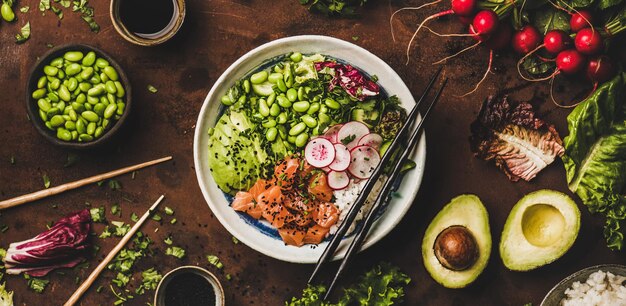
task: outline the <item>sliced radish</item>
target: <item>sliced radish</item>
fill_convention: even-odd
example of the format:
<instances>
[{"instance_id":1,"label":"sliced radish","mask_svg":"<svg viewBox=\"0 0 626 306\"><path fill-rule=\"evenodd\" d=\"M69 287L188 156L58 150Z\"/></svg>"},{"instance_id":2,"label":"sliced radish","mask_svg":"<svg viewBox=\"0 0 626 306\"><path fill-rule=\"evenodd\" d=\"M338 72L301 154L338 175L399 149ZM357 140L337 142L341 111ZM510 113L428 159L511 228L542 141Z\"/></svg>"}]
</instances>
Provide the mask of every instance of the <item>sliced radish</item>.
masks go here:
<instances>
[{"instance_id":1,"label":"sliced radish","mask_svg":"<svg viewBox=\"0 0 626 306\"><path fill-rule=\"evenodd\" d=\"M328 139L322 138L315 138L309 142L305 148L305 158L308 163L313 166L317 168L321 168L329 166L333 161L335 157L335 149L332 143Z\"/></svg>"},{"instance_id":2,"label":"sliced radish","mask_svg":"<svg viewBox=\"0 0 626 306\"><path fill-rule=\"evenodd\" d=\"M335 157L333 162L329 166L330 169L336 171L345 171L349 167L350 163L350 152L347 147L340 143L336 143L338 144L334 144L335 152Z\"/></svg>"},{"instance_id":3,"label":"sliced radish","mask_svg":"<svg viewBox=\"0 0 626 306\"><path fill-rule=\"evenodd\" d=\"M345 188L349 185L350 179L348 175L345 171L332 171L328 173L327 178L328 182L328 186L334 190L340 190Z\"/></svg>"},{"instance_id":4,"label":"sliced radish","mask_svg":"<svg viewBox=\"0 0 626 306\"><path fill-rule=\"evenodd\" d=\"M358 145L359 140L365 135L369 133L369 128L364 124L360 122L356 121L352 121L343 125L337 134L337 141L343 144L350 150Z\"/></svg>"},{"instance_id":5,"label":"sliced radish","mask_svg":"<svg viewBox=\"0 0 626 306\"><path fill-rule=\"evenodd\" d=\"M369 178L378 165L380 161L380 156L376 150L369 146L364 145L355 147L351 151L351 161L348 170L351 174L357 178L361 179L365 179Z\"/></svg>"},{"instance_id":6,"label":"sliced radish","mask_svg":"<svg viewBox=\"0 0 626 306\"><path fill-rule=\"evenodd\" d=\"M322 170L326 173L330 173L328 172L333 171L328 167L324 167L320 168Z\"/></svg>"},{"instance_id":7,"label":"sliced radish","mask_svg":"<svg viewBox=\"0 0 626 306\"><path fill-rule=\"evenodd\" d=\"M337 134L343 125L344 124L338 124L331 127L324 133L323 137L328 139L329 140L333 143L338 143Z\"/></svg>"},{"instance_id":8,"label":"sliced radish","mask_svg":"<svg viewBox=\"0 0 626 306\"><path fill-rule=\"evenodd\" d=\"M378 151L380 148L383 141L383 138L379 135L375 133L372 133L362 136L358 142L358 146L365 145L369 146L371 147Z\"/></svg>"}]
</instances>

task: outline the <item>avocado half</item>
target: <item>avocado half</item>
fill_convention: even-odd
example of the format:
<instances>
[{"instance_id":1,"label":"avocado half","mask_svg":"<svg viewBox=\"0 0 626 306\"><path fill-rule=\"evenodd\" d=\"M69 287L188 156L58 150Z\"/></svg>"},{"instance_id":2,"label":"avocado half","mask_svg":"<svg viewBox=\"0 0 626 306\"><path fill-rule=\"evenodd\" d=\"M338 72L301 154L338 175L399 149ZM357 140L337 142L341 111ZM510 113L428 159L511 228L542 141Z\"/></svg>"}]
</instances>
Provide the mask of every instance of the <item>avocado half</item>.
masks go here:
<instances>
[{"instance_id":1,"label":"avocado half","mask_svg":"<svg viewBox=\"0 0 626 306\"><path fill-rule=\"evenodd\" d=\"M439 212L432 221L426 230L422 245L422 254L425 267L435 281L448 288L463 288L472 282L479 276L486 266L490 256L492 244L491 236L487 211L478 197L474 195L461 195L456 197ZM474 257L467 267L459 269L454 269L447 267L441 262L436 253L436 243L439 236L445 233L445 231L452 228L464 228L470 233L476 246L471 248L475 254L471 255Z\"/></svg>"},{"instance_id":2,"label":"avocado half","mask_svg":"<svg viewBox=\"0 0 626 306\"><path fill-rule=\"evenodd\" d=\"M506 221L499 247L500 254L504 264L508 269L516 271L527 271L551 263L566 253L576 240L580 226L580 212L575 202L568 195L552 190L545 190L533 192L523 197L512 209Z\"/></svg>"}]
</instances>

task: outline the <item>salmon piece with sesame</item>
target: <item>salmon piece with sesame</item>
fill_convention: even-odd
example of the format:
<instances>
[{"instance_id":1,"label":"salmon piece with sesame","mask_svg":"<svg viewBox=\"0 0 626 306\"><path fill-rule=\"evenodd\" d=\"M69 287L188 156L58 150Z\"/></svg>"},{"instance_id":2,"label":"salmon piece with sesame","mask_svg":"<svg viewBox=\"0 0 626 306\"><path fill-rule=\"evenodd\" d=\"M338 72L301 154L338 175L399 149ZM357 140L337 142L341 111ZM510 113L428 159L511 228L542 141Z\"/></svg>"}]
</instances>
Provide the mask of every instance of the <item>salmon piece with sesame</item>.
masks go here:
<instances>
[{"instance_id":1,"label":"salmon piece with sesame","mask_svg":"<svg viewBox=\"0 0 626 306\"><path fill-rule=\"evenodd\" d=\"M307 231L303 239L303 243L306 244L318 244L322 242L324 240L328 233L330 229L316 224L307 229Z\"/></svg>"},{"instance_id":2,"label":"salmon piece with sesame","mask_svg":"<svg viewBox=\"0 0 626 306\"><path fill-rule=\"evenodd\" d=\"M306 243L304 241L308 231L304 228L290 224L278 230L279 234L286 245L291 245L300 247Z\"/></svg>"},{"instance_id":3,"label":"salmon piece with sesame","mask_svg":"<svg viewBox=\"0 0 626 306\"><path fill-rule=\"evenodd\" d=\"M257 197L257 201L263 208L262 216L271 223L274 227L278 229L284 226L284 224L291 221L294 217L286 208L283 203L283 197L281 187L277 186L272 186Z\"/></svg>"},{"instance_id":4,"label":"salmon piece with sesame","mask_svg":"<svg viewBox=\"0 0 626 306\"><path fill-rule=\"evenodd\" d=\"M329 187L328 182L327 176L324 172L318 171L318 172L313 174L313 175L309 181L308 186L308 192L316 197L315 198L321 201L328 202L332 199L333 194L333 190Z\"/></svg>"},{"instance_id":5,"label":"salmon piece with sesame","mask_svg":"<svg viewBox=\"0 0 626 306\"><path fill-rule=\"evenodd\" d=\"M234 210L247 213L254 218L258 219L262 216L263 210L262 206L258 204L252 194L248 192L239 191L235 196L235 198L231 206Z\"/></svg>"},{"instance_id":6,"label":"salmon piece with sesame","mask_svg":"<svg viewBox=\"0 0 626 306\"><path fill-rule=\"evenodd\" d=\"M300 159L296 158L288 157L278 165L276 166L274 174L275 174L276 184L286 189L290 189L295 180L296 175L300 167Z\"/></svg>"},{"instance_id":7,"label":"salmon piece with sesame","mask_svg":"<svg viewBox=\"0 0 626 306\"><path fill-rule=\"evenodd\" d=\"M320 203L312 213L313 215L313 220L319 225L323 227L328 228L335 224L339 218L339 210L333 203L325 202L324 203Z\"/></svg>"}]
</instances>

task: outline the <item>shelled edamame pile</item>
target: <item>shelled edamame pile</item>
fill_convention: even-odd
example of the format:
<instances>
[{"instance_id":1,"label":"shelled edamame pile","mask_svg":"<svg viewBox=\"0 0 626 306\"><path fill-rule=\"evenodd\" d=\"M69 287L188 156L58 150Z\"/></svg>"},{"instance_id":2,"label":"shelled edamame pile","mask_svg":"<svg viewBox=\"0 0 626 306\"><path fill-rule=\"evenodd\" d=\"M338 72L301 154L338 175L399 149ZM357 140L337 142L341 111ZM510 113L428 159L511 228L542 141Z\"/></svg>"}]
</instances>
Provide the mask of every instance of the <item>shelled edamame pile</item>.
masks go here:
<instances>
[{"instance_id":1,"label":"shelled edamame pile","mask_svg":"<svg viewBox=\"0 0 626 306\"><path fill-rule=\"evenodd\" d=\"M85 54L80 51L68 51L61 57L53 58L43 69L43 75L38 79L37 89L32 92L32 97L37 103L39 116L47 128L55 132L58 139L69 142L89 142L99 138L119 120L126 110L126 91L115 68L111 66L109 62L92 51Z\"/></svg>"}]
</instances>

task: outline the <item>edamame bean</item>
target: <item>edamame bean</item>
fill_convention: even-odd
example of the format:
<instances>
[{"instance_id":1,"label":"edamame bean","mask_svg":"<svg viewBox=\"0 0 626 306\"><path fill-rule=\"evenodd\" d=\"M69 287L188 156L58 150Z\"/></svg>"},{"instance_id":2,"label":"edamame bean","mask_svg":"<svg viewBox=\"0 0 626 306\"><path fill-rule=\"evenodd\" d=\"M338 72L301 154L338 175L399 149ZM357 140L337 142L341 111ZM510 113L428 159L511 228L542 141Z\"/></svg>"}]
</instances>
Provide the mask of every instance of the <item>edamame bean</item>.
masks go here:
<instances>
[{"instance_id":1,"label":"edamame bean","mask_svg":"<svg viewBox=\"0 0 626 306\"><path fill-rule=\"evenodd\" d=\"M109 66L109 62L106 60L102 58L97 58L95 63L96 67L100 68L101 69L106 67Z\"/></svg>"},{"instance_id":2,"label":"edamame bean","mask_svg":"<svg viewBox=\"0 0 626 306\"><path fill-rule=\"evenodd\" d=\"M266 132L266 139L271 142L272 142L276 139L278 132L277 128L273 127L270 127Z\"/></svg>"},{"instance_id":3,"label":"edamame bean","mask_svg":"<svg viewBox=\"0 0 626 306\"><path fill-rule=\"evenodd\" d=\"M77 62L83 59L84 55L82 52L78 51L69 51L65 53L63 57L64 59L73 62Z\"/></svg>"},{"instance_id":4,"label":"edamame bean","mask_svg":"<svg viewBox=\"0 0 626 306\"><path fill-rule=\"evenodd\" d=\"M50 62L50 66L52 66L58 68L62 68L63 66L64 61L62 57L57 57Z\"/></svg>"},{"instance_id":5,"label":"edamame bean","mask_svg":"<svg viewBox=\"0 0 626 306\"><path fill-rule=\"evenodd\" d=\"M89 83L85 82L81 82L79 85L79 89L84 93L87 93L89 89L93 88L91 87L93 86Z\"/></svg>"},{"instance_id":6,"label":"edamame bean","mask_svg":"<svg viewBox=\"0 0 626 306\"><path fill-rule=\"evenodd\" d=\"M37 84L37 88L43 88L47 85L48 81L46 77L47 76L43 76L38 80Z\"/></svg>"},{"instance_id":7,"label":"edamame bean","mask_svg":"<svg viewBox=\"0 0 626 306\"><path fill-rule=\"evenodd\" d=\"M331 122L331 117L324 113L320 113L318 116L318 117L320 124L325 124Z\"/></svg>"},{"instance_id":8,"label":"edamame bean","mask_svg":"<svg viewBox=\"0 0 626 306\"><path fill-rule=\"evenodd\" d=\"M102 134L104 132L104 128L101 126L100 126L95 129L94 136L95 138L99 138Z\"/></svg>"},{"instance_id":9,"label":"edamame bean","mask_svg":"<svg viewBox=\"0 0 626 306\"><path fill-rule=\"evenodd\" d=\"M51 76L56 76L59 71L60 70L56 67L50 66L46 65L48 66L44 66L43 70L46 75Z\"/></svg>"},{"instance_id":10,"label":"edamame bean","mask_svg":"<svg viewBox=\"0 0 626 306\"><path fill-rule=\"evenodd\" d=\"M94 111L84 111L81 115L84 119L92 123L98 122L100 118L99 117Z\"/></svg>"},{"instance_id":11,"label":"edamame bean","mask_svg":"<svg viewBox=\"0 0 626 306\"><path fill-rule=\"evenodd\" d=\"M82 68L79 63L72 63L65 68L65 72L67 76L72 76L77 74L81 72Z\"/></svg>"},{"instance_id":12,"label":"edamame bean","mask_svg":"<svg viewBox=\"0 0 626 306\"><path fill-rule=\"evenodd\" d=\"M275 127L276 125L276 121L274 119L270 119L268 120L263 122L262 125L263 127L268 128Z\"/></svg>"},{"instance_id":13,"label":"edamame bean","mask_svg":"<svg viewBox=\"0 0 626 306\"><path fill-rule=\"evenodd\" d=\"M86 102L87 98L85 94L84 93L80 93L76 98L76 102L82 104Z\"/></svg>"},{"instance_id":14,"label":"edamame bean","mask_svg":"<svg viewBox=\"0 0 626 306\"><path fill-rule=\"evenodd\" d=\"M49 92L46 96L46 98L52 102L52 103L56 103L60 100L58 95L57 94L53 92Z\"/></svg>"},{"instance_id":15,"label":"edamame bean","mask_svg":"<svg viewBox=\"0 0 626 306\"><path fill-rule=\"evenodd\" d=\"M77 140L78 136L78 132L76 131L70 131L72 136L72 140Z\"/></svg>"},{"instance_id":16,"label":"edamame bean","mask_svg":"<svg viewBox=\"0 0 626 306\"><path fill-rule=\"evenodd\" d=\"M103 72L104 73L100 73L99 75L102 82L105 83L108 81L109 81L109 77Z\"/></svg>"},{"instance_id":17,"label":"edamame bean","mask_svg":"<svg viewBox=\"0 0 626 306\"><path fill-rule=\"evenodd\" d=\"M60 112L64 112L66 106L64 102L62 101L60 101L54 106L59 109Z\"/></svg>"},{"instance_id":18,"label":"edamame bean","mask_svg":"<svg viewBox=\"0 0 626 306\"><path fill-rule=\"evenodd\" d=\"M119 99L120 98L124 97L125 93L125 90L120 81L114 81L114 84L116 88L116 95Z\"/></svg>"},{"instance_id":19,"label":"edamame bean","mask_svg":"<svg viewBox=\"0 0 626 306\"><path fill-rule=\"evenodd\" d=\"M124 112L125 108L125 103L118 102L116 105L117 105L117 110L116 115L118 116L122 116Z\"/></svg>"},{"instance_id":20,"label":"edamame bean","mask_svg":"<svg viewBox=\"0 0 626 306\"><path fill-rule=\"evenodd\" d=\"M287 122L287 114L285 113L280 113L277 117L277 119L276 119L279 124L283 124Z\"/></svg>"},{"instance_id":21,"label":"edamame bean","mask_svg":"<svg viewBox=\"0 0 626 306\"><path fill-rule=\"evenodd\" d=\"M94 70L92 67L88 67L84 69L83 69L79 75L83 80L87 80L91 78L94 72Z\"/></svg>"},{"instance_id":22,"label":"edamame bean","mask_svg":"<svg viewBox=\"0 0 626 306\"><path fill-rule=\"evenodd\" d=\"M64 79L66 76L65 72L61 69L58 69L57 75L56 76L60 79Z\"/></svg>"},{"instance_id":23,"label":"edamame bean","mask_svg":"<svg viewBox=\"0 0 626 306\"><path fill-rule=\"evenodd\" d=\"M300 148L305 146L306 145L309 138L309 135L305 133L301 133L303 134L298 135L295 140L295 145Z\"/></svg>"},{"instance_id":24,"label":"edamame bean","mask_svg":"<svg viewBox=\"0 0 626 306\"><path fill-rule=\"evenodd\" d=\"M104 104L102 103L98 103L94 106L93 111L94 113L98 115L96 116L103 117L105 108L108 107ZM95 121L99 121L99 119Z\"/></svg>"},{"instance_id":25,"label":"edamame bean","mask_svg":"<svg viewBox=\"0 0 626 306\"><path fill-rule=\"evenodd\" d=\"M113 103L110 103L106 108L104 112L104 118L107 119L111 118L115 113L117 109L117 104Z\"/></svg>"},{"instance_id":26,"label":"edamame bean","mask_svg":"<svg viewBox=\"0 0 626 306\"><path fill-rule=\"evenodd\" d=\"M88 133L86 134L92 135L94 134L96 127L96 123L94 122L90 122L87 126L86 132Z\"/></svg>"},{"instance_id":27,"label":"edamame bean","mask_svg":"<svg viewBox=\"0 0 626 306\"><path fill-rule=\"evenodd\" d=\"M300 101L293 103L293 106L292 106L295 111L300 112L300 113L305 112L309 109L310 105L311 104L307 101Z\"/></svg>"},{"instance_id":28,"label":"edamame bean","mask_svg":"<svg viewBox=\"0 0 626 306\"><path fill-rule=\"evenodd\" d=\"M340 104L333 99L331 98L326 98L324 102L326 106L327 106L332 109L337 110L341 108Z\"/></svg>"},{"instance_id":29,"label":"edamame bean","mask_svg":"<svg viewBox=\"0 0 626 306\"><path fill-rule=\"evenodd\" d=\"M268 106L272 106L274 104L276 97L276 93L273 93L268 96L267 101Z\"/></svg>"},{"instance_id":30,"label":"edamame bean","mask_svg":"<svg viewBox=\"0 0 626 306\"><path fill-rule=\"evenodd\" d=\"M78 138L80 140L78 141L85 142L92 141L93 139L93 137L91 135L83 133L81 133Z\"/></svg>"},{"instance_id":31,"label":"edamame bean","mask_svg":"<svg viewBox=\"0 0 626 306\"><path fill-rule=\"evenodd\" d=\"M285 78L284 79L286 86L290 88L293 87L294 81L294 79L293 74L289 73L290 74L285 74Z\"/></svg>"},{"instance_id":32,"label":"edamame bean","mask_svg":"<svg viewBox=\"0 0 626 306\"><path fill-rule=\"evenodd\" d=\"M84 108L89 111L93 109L93 108L92 104L88 103L84 104L83 103Z\"/></svg>"},{"instance_id":33,"label":"edamame bean","mask_svg":"<svg viewBox=\"0 0 626 306\"><path fill-rule=\"evenodd\" d=\"M76 130L79 132L77 133L84 134L86 131L86 127L84 121L79 119L79 120L76 121Z\"/></svg>"},{"instance_id":34,"label":"edamame bean","mask_svg":"<svg viewBox=\"0 0 626 306\"><path fill-rule=\"evenodd\" d=\"M117 89L113 81L108 81L107 83L106 81L105 87L106 91L111 94L115 94L117 90Z\"/></svg>"},{"instance_id":35,"label":"edamame bean","mask_svg":"<svg viewBox=\"0 0 626 306\"><path fill-rule=\"evenodd\" d=\"M15 14L13 11L11 6L7 3L3 3L1 7L0 8L0 14L4 20L8 22L12 22L15 18Z\"/></svg>"},{"instance_id":36,"label":"edamame bean","mask_svg":"<svg viewBox=\"0 0 626 306\"><path fill-rule=\"evenodd\" d=\"M96 55L95 52L91 51L87 53L87 54L82 60L82 62L81 62L83 66L91 66L95 63L96 59Z\"/></svg>"},{"instance_id":37,"label":"edamame bean","mask_svg":"<svg viewBox=\"0 0 626 306\"><path fill-rule=\"evenodd\" d=\"M57 138L62 139L60 140L68 141L72 140L72 133L64 128L58 128L57 131Z\"/></svg>"},{"instance_id":38,"label":"edamame bean","mask_svg":"<svg viewBox=\"0 0 626 306\"><path fill-rule=\"evenodd\" d=\"M265 117L269 116L270 112L270 110L267 104L265 99L260 99L259 102L259 113L264 117Z\"/></svg>"},{"instance_id":39,"label":"edamame bean","mask_svg":"<svg viewBox=\"0 0 626 306\"><path fill-rule=\"evenodd\" d=\"M287 138L288 143L294 144L296 139L296 136L292 136L290 134Z\"/></svg>"},{"instance_id":40,"label":"edamame bean","mask_svg":"<svg viewBox=\"0 0 626 306\"><path fill-rule=\"evenodd\" d=\"M106 96L109 103L110 104L114 104L116 103L116 99L114 95L109 93L108 92Z\"/></svg>"},{"instance_id":41,"label":"edamame bean","mask_svg":"<svg viewBox=\"0 0 626 306\"><path fill-rule=\"evenodd\" d=\"M92 87L92 88L88 90L87 95L92 97L100 95L104 92L104 89L102 87L98 86L94 87Z\"/></svg>"},{"instance_id":42,"label":"edamame bean","mask_svg":"<svg viewBox=\"0 0 626 306\"><path fill-rule=\"evenodd\" d=\"M233 101L231 101L228 95L223 95L221 98L221 103L226 106L229 106L233 104Z\"/></svg>"},{"instance_id":43,"label":"edamame bean","mask_svg":"<svg viewBox=\"0 0 626 306\"><path fill-rule=\"evenodd\" d=\"M49 121L47 121L46 120L45 125L49 130L54 130L54 129L51 125Z\"/></svg>"},{"instance_id":44,"label":"edamame bean","mask_svg":"<svg viewBox=\"0 0 626 306\"><path fill-rule=\"evenodd\" d=\"M318 123L316 119L315 119L308 114L301 117L302 122L303 122L308 126L306 127L312 128L316 127Z\"/></svg>"},{"instance_id":45,"label":"edamame bean","mask_svg":"<svg viewBox=\"0 0 626 306\"><path fill-rule=\"evenodd\" d=\"M64 118L60 115L54 115L50 120L50 124L54 127L58 127L64 124L65 122Z\"/></svg>"},{"instance_id":46,"label":"edamame bean","mask_svg":"<svg viewBox=\"0 0 626 306\"><path fill-rule=\"evenodd\" d=\"M251 89L251 85L249 80L246 79L243 83L243 88L246 94L249 94Z\"/></svg>"},{"instance_id":47,"label":"edamame bean","mask_svg":"<svg viewBox=\"0 0 626 306\"><path fill-rule=\"evenodd\" d=\"M288 99L292 102L295 102L298 98L297 90L293 88L291 88L287 90L286 95Z\"/></svg>"},{"instance_id":48,"label":"edamame bean","mask_svg":"<svg viewBox=\"0 0 626 306\"><path fill-rule=\"evenodd\" d=\"M281 111L281 110L278 104L276 103L274 104L272 104L270 108L270 115L275 117L279 115Z\"/></svg>"},{"instance_id":49,"label":"edamame bean","mask_svg":"<svg viewBox=\"0 0 626 306\"><path fill-rule=\"evenodd\" d=\"M108 119L104 119L102 120L102 124L101 126L105 129L109 126L110 122L110 120Z\"/></svg>"},{"instance_id":50,"label":"edamame bean","mask_svg":"<svg viewBox=\"0 0 626 306\"><path fill-rule=\"evenodd\" d=\"M65 85L61 85L58 92L59 98L60 98L64 101L70 101L71 97L71 95L68 89Z\"/></svg>"},{"instance_id":51,"label":"edamame bean","mask_svg":"<svg viewBox=\"0 0 626 306\"><path fill-rule=\"evenodd\" d=\"M78 83L77 79L73 78L70 78L68 82L67 88L70 92L74 92L77 89L79 84Z\"/></svg>"},{"instance_id":52,"label":"edamame bean","mask_svg":"<svg viewBox=\"0 0 626 306\"><path fill-rule=\"evenodd\" d=\"M300 122L292 127L291 128L289 131L289 135L291 136L295 136L300 134L301 133L306 129L306 125L304 122Z\"/></svg>"},{"instance_id":53,"label":"edamame bean","mask_svg":"<svg viewBox=\"0 0 626 306\"><path fill-rule=\"evenodd\" d=\"M292 106L292 102L286 97L282 95L281 95L276 98L277 100L278 105L279 105L284 108L288 108Z\"/></svg>"},{"instance_id":54,"label":"edamame bean","mask_svg":"<svg viewBox=\"0 0 626 306\"><path fill-rule=\"evenodd\" d=\"M296 63L301 61L302 59L302 54L298 52L295 52L290 55L290 58L293 62L297 62Z\"/></svg>"},{"instance_id":55,"label":"edamame bean","mask_svg":"<svg viewBox=\"0 0 626 306\"><path fill-rule=\"evenodd\" d=\"M64 128L70 131L74 131L76 128L75 122L71 121L65 121L64 127L66 127Z\"/></svg>"},{"instance_id":56,"label":"edamame bean","mask_svg":"<svg viewBox=\"0 0 626 306\"><path fill-rule=\"evenodd\" d=\"M43 98L47 91L46 89L42 88L43 89L38 89L33 92L32 94L32 98L34 99L38 99Z\"/></svg>"},{"instance_id":57,"label":"edamame bean","mask_svg":"<svg viewBox=\"0 0 626 306\"><path fill-rule=\"evenodd\" d=\"M250 77L250 82L253 84L260 84L264 82L268 79L268 72L266 71L261 71L254 74Z\"/></svg>"},{"instance_id":58,"label":"edamame bean","mask_svg":"<svg viewBox=\"0 0 626 306\"><path fill-rule=\"evenodd\" d=\"M114 81L118 81L119 77L117 72L113 67L109 66L103 68L103 72L108 76L110 80Z\"/></svg>"},{"instance_id":59,"label":"edamame bean","mask_svg":"<svg viewBox=\"0 0 626 306\"><path fill-rule=\"evenodd\" d=\"M60 86L61 85L61 81L59 79L55 78L48 84L50 84L50 88L53 90L57 90Z\"/></svg>"},{"instance_id":60,"label":"edamame bean","mask_svg":"<svg viewBox=\"0 0 626 306\"><path fill-rule=\"evenodd\" d=\"M278 79L276 85L278 89L282 92L286 92L287 91L287 87L285 83L282 79Z\"/></svg>"},{"instance_id":61,"label":"edamame bean","mask_svg":"<svg viewBox=\"0 0 626 306\"><path fill-rule=\"evenodd\" d=\"M268 81L275 84L279 79L283 79L283 75L282 73L274 72L276 73L271 73L268 78Z\"/></svg>"},{"instance_id":62,"label":"edamame bean","mask_svg":"<svg viewBox=\"0 0 626 306\"><path fill-rule=\"evenodd\" d=\"M61 111L57 108L55 107L51 107L46 113L47 119L49 119L56 115L61 113Z\"/></svg>"},{"instance_id":63,"label":"edamame bean","mask_svg":"<svg viewBox=\"0 0 626 306\"><path fill-rule=\"evenodd\" d=\"M310 107L307 112L307 114L312 115L319 111L320 107L320 104L318 103L312 103Z\"/></svg>"},{"instance_id":64,"label":"edamame bean","mask_svg":"<svg viewBox=\"0 0 626 306\"><path fill-rule=\"evenodd\" d=\"M38 99L37 103L40 110L44 111L44 112L48 111L51 107L51 105L47 100L43 99Z\"/></svg>"},{"instance_id":65,"label":"edamame bean","mask_svg":"<svg viewBox=\"0 0 626 306\"><path fill-rule=\"evenodd\" d=\"M73 108L74 107L70 108L69 109L69 114L67 114L71 117L69 118L73 121L76 121L78 117L77 113L76 112Z\"/></svg>"}]
</instances>

